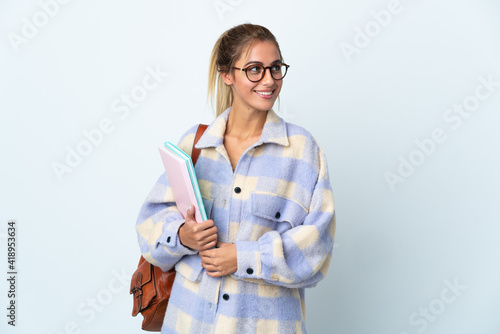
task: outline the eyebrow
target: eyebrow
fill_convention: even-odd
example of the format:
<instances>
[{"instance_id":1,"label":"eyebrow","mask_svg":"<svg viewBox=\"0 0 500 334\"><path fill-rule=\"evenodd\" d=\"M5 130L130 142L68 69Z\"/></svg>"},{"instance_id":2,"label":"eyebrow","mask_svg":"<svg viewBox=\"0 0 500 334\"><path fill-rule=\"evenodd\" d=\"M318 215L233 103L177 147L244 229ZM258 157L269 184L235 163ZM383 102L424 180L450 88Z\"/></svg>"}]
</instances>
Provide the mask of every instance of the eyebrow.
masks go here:
<instances>
[{"instance_id":1,"label":"eyebrow","mask_svg":"<svg viewBox=\"0 0 500 334\"><path fill-rule=\"evenodd\" d=\"M256 64L265 65L261 62L257 61L251 61L247 62L244 66L244 67L250 64ZM274 60L271 64L280 63L281 63L281 60L279 59Z\"/></svg>"}]
</instances>

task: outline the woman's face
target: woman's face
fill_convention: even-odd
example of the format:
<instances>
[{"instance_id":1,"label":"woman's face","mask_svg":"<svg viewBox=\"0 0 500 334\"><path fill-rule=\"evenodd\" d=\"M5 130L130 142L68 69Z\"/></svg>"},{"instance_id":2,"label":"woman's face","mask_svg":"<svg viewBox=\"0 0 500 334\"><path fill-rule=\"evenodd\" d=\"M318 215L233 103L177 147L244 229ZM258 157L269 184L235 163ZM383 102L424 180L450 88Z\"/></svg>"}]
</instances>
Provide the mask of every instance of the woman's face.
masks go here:
<instances>
[{"instance_id":1,"label":"woman's face","mask_svg":"<svg viewBox=\"0 0 500 334\"><path fill-rule=\"evenodd\" d=\"M247 77L245 72L236 69L228 73L223 73L223 78L226 84L232 85L232 89L234 98L232 107L249 111L267 111L274 105L275 101L279 94L284 80L277 80L273 79L269 69L266 69L264 77L259 82L251 82ZM265 67L273 65L277 62L281 63L279 52L275 44L269 41L255 41L249 51L246 60L243 55L233 66L241 68L247 68L252 64L259 64Z\"/></svg>"}]
</instances>

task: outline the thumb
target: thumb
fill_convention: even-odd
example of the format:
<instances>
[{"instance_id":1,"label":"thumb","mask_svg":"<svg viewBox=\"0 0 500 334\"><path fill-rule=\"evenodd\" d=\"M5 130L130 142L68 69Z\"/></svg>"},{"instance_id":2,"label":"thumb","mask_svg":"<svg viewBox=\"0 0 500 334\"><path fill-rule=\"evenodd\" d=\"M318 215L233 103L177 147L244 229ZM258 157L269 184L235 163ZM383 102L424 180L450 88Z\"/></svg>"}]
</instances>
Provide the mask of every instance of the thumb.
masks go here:
<instances>
[{"instance_id":1,"label":"thumb","mask_svg":"<svg viewBox=\"0 0 500 334\"><path fill-rule=\"evenodd\" d=\"M195 220L194 219L195 208L194 205L191 204L187 212L187 217L191 218L191 220Z\"/></svg>"}]
</instances>

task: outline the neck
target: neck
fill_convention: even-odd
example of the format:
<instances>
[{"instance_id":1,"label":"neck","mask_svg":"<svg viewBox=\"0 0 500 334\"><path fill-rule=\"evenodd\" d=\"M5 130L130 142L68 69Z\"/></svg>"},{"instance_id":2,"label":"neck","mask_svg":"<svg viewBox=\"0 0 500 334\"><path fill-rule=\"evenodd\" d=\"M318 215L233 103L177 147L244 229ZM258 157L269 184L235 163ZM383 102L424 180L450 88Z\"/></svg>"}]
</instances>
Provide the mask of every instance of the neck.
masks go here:
<instances>
[{"instance_id":1,"label":"neck","mask_svg":"<svg viewBox=\"0 0 500 334\"><path fill-rule=\"evenodd\" d=\"M260 137L267 117L267 111L254 110L242 108L239 108L233 105L229 114L225 134L236 137L241 140L246 140L252 137Z\"/></svg>"}]
</instances>

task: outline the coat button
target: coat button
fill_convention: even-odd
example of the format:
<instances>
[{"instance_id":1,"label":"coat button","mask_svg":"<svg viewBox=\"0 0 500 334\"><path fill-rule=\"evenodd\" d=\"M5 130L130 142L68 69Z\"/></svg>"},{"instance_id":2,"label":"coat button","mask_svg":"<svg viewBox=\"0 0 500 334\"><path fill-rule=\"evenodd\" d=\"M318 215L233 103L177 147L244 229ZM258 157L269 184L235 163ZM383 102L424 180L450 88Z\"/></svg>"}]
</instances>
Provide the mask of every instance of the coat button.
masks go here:
<instances>
[{"instance_id":1,"label":"coat button","mask_svg":"<svg viewBox=\"0 0 500 334\"><path fill-rule=\"evenodd\" d=\"M252 275L254 271L253 270L252 268L249 268L246 270L247 274Z\"/></svg>"},{"instance_id":2,"label":"coat button","mask_svg":"<svg viewBox=\"0 0 500 334\"><path fill-rule=\"evenodd\" d=\"M167 238L167 243L170 243L171 238L169 235Z\"/></svg>"},{"instance_id":3,"label":"coat button","mask_svg":"<svg viewBox=\"0 0 500 334\"><path fill-rule=\"evenodd\" d=\"M228 294L224 294L223 297L223 299L227 301L228 299L229 301L229 295Z\"/></svg>"},{"instance_id":4,"label":"coat button","mask_svg":"<svg viewBox=\"0 0 500 334\"><path fill-rule=\"evenodd\" d=\"M239 194L241 192L241 188L239 187L237 187L234 189L235 193Z\"/></svg>"},{"instance_id":5,"label":"coat button","mask_svg":"<svg viewBox=\"0 0 500 334\"><path fill-rule=\"evenodd\" d=\"M275 214L275 218L278 219L280 218L280 212L278 212Z\"/></svg>"}]
</instances>

